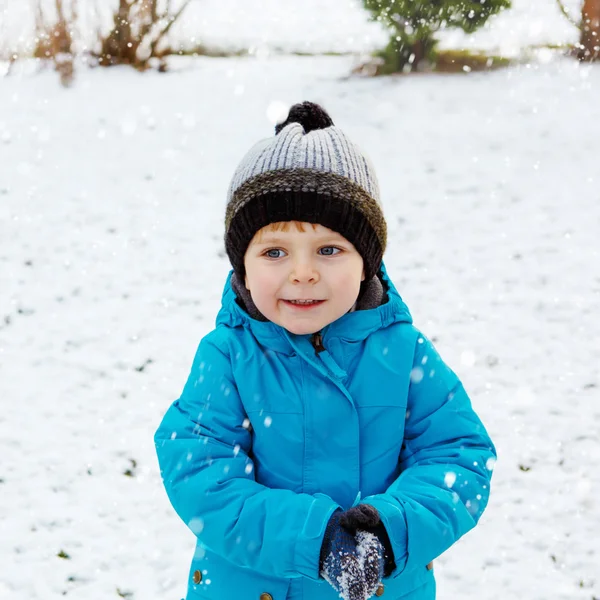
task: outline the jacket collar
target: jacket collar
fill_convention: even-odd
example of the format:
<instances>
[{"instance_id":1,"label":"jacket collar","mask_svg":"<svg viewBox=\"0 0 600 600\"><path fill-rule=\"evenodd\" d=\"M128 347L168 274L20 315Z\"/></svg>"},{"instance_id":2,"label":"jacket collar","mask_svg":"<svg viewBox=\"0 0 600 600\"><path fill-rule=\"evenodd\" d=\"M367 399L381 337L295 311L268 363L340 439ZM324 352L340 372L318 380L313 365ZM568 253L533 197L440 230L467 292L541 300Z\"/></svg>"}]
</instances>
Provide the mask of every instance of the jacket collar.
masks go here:
<instances>
[{"instance_id":1,"label":"jacket collar","mask_svg":"<svg viewBox=\"0 0 600 600\"><path fill-rule=\"evenodd\" d=\"M370 334L395 322L412 323L412 318L408 309L388 276L383 262L378 276L388 301L369 308L368 303L376 303L377 292L371 291L372 297L368 299L368 287L365 294L367 298L362 304L358 303L355 311L347 313L334 322L326 326L322 331L323 338L338 337L347 341L362 341ZM233 269L228 275L222 297L222 306L217 316L217 325L225 325L233 328L243 326L250 330L257 340L262 345L276 351L288 354L293 352L292 340L296 342L301 338L310 338L310 335L297 336L272 322L260 319L262 316L255 307L250 309L258 319L250 315L234 290L235 279ZM235 285L241 295L240 285Z\"/></svg>"}]
</instances>

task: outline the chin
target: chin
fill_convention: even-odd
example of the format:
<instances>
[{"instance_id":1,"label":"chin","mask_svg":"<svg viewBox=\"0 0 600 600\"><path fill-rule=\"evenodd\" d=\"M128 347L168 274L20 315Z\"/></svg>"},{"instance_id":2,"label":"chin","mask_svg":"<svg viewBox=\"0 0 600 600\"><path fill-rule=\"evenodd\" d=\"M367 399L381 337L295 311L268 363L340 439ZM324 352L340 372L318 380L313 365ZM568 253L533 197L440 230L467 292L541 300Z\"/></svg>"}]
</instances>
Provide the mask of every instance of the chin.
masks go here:
<instances>
[{"instance_id":1,"label":"chin","mask_svg":"<svg viewBox=\"0 0 600 600\"><path fill-rule=\"evenodd\" d=\"M297 324L288 326L282 325L287 331L295 335L309 335L315 333L320 330L323 326L312 325L308 324Z\"/></svg>"}]
</instances>

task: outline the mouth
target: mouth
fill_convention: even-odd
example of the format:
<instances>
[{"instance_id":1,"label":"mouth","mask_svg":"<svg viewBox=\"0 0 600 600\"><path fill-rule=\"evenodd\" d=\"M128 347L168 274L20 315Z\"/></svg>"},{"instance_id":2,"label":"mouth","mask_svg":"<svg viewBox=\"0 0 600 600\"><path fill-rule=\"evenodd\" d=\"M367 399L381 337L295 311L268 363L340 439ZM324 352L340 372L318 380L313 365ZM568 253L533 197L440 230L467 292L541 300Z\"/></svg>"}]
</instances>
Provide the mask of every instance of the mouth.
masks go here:
<instances>
[{"instance_id":1,"label":"mouth","mask_svg":"<svg viewBox=\"0 0 600 600\"><path fill-rule=\"evenodd\" d=\"M282 301L287 305L297 308L309 308L317 306L326 301L324 300L317 300L313 299L305 300L293 300L283 299Z\"/></svg>"}]
</instances>

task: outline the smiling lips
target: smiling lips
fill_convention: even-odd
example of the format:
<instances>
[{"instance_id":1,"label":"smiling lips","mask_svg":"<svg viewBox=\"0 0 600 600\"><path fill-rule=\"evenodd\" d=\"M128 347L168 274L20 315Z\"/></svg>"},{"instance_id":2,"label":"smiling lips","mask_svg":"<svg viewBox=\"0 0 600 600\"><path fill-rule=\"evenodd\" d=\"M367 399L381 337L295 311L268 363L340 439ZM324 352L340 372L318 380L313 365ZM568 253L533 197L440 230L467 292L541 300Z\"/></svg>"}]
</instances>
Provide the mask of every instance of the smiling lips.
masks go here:
<instances>
[{"instance_id":1,"label":"smiling lips","mask_svg":"<svg viewBox=\"0 0 600 600\"><path fill-rule=\"evenodd\" d=\"M323 300L284 300L285 303L290 304L294 306L301 307L309 307L317 305L325 301Z\"/></svg>"}]
</instances>

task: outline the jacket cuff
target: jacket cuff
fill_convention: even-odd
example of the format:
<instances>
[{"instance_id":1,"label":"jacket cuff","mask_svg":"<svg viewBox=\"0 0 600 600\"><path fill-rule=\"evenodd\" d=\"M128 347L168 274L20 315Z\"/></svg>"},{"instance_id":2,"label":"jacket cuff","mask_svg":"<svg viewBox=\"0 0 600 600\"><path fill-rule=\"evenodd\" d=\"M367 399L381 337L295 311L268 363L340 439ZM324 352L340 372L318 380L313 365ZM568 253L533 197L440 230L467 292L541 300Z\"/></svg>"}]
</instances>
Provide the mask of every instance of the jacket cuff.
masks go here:
<instances>
[{"instance_id":1,"label":"jacket cuff","mask_svg":"<svg viewBox=\"0 0 600 600\"><path fill-rule=\"evenodd\" d=\"M320 576L320 554L326 527L333 513L343 509L326 495L322 494L315 494L307 515L304 525L297 538L295 548L295 570L303 576L313 580L318 580Z\"/></svg>"},{"instance_id":2,"label":"jacket cuff","mask_svg":"<svg viewBox=\"0 0 600 600\"><path fill-rule=\"evenodd\" d=\"M363 499L362 502L370 504L378 510L382 522L392 545L393 559L395 563L395 568L391 574L393 576L400 574L405 568L408 556L408 540L406 520L403 510L395 503L385 500L383 495L374 495Z\"/></svg>"}]
</instances>

